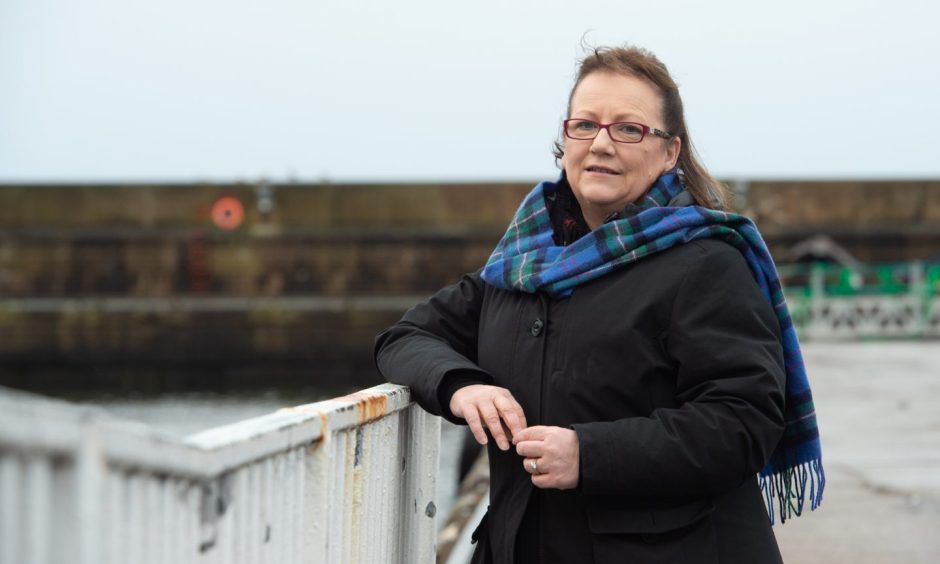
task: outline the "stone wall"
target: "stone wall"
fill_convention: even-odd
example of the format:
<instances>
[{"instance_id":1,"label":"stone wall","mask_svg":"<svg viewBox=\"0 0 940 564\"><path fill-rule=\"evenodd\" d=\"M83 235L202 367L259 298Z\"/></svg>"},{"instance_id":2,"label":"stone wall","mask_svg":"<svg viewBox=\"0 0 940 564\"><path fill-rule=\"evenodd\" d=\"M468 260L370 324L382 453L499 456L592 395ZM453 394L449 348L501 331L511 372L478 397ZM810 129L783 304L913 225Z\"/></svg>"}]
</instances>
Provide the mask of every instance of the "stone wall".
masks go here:
<instances>
[{"instance_id":1,"label":"stone wall","mask_svg":"<svg viewBox=\"0 0 940 564\"><path fill-rule=\"evenodd\" d=\"M406 307L483 264L531 184L485 184L315 185L154 185L112 186L70 185L0 186L0 381L28 387L59 378L64 367L76 375L74 385L132 383L155 370L165 379L176 373L184 385L256 382L315 380L361 386L377 381L371 359L372 337L399 317ZM754 182L736 185L739 205L758 222L775 256L784 256L791 245L815 234L828 234L863 261L926 259L940 254L940 182ZM244 220L236 229L222 230L212 222L212 206L226 195L236 198L244 208Z\"/></svg>"},{"instance_id":2,"label":"stone wall","mask_svg":"<svg viewBox=\"0 0 940 564\"><path fill-rule=\"evenodd\" d=\"M910 260L940 260L940 181L885 181L864 182L834 181L753 181L748 184L745 212L755 220L768 241L775 256L785 256L788 247L810 236L821 234L828 235L862 261L883 262Z\"/></svg>"}]
</instances>

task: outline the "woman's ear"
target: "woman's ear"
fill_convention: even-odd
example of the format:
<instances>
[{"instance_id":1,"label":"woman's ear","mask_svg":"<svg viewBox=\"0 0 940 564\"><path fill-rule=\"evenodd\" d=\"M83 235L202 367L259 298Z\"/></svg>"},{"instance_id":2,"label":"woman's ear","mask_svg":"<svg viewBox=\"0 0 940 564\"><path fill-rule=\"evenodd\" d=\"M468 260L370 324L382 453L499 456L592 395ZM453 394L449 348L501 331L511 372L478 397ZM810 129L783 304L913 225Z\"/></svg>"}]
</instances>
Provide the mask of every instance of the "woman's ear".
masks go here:
<instances>
[{"instance_id":1,"label":"woman's ear","mask_svg":"<svg viewBox=\"0 0 940 564\"><path fill-rule=\"evenodd\" d=\"M670 139L666 140L667 145L666 150L665 170L670 170L676 166L681 150L681 138L675 136Z\"/></svg>"}]
</instances>

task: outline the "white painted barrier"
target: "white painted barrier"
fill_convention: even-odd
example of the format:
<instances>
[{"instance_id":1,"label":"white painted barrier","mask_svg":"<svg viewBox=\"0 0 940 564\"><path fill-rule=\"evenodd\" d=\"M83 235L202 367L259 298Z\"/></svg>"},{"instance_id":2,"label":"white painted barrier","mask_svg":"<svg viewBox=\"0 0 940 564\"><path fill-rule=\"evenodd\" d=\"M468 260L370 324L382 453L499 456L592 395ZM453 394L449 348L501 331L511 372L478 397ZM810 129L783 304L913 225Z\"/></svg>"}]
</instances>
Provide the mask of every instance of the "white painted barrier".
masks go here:
<instances>
[{"instance_id":1,"label":"white painted barrier","mask_svg":"<svg viewBox=\"0 0 940 564\"><path fill-rule=\"evenodd\" d=\"M921 262L916 261L908 263L877 265L860 265L851 268L797 265L782 265L780 270L795 281L801 276L808 285L785 288L786 297L793 320L801 337L807 340L832 340L938 338L940 334L940 273L937 266L927 266Z\"/></svg>"},{"instance_id":2,"label":"white painted barrier","mask_svg":"<svg viewBox=\"0 0 940 564\"><path fill-rule=\"evenodd\" d=\"M100 411L0 388L0 564L98 564L421 563L434 562L437 526L435 501L441 421L410 402L408 388L386 384L336 399L281 410L273 414L205 431L181 440L140 424L114 419Z\"/></svg>"}]
</instances>

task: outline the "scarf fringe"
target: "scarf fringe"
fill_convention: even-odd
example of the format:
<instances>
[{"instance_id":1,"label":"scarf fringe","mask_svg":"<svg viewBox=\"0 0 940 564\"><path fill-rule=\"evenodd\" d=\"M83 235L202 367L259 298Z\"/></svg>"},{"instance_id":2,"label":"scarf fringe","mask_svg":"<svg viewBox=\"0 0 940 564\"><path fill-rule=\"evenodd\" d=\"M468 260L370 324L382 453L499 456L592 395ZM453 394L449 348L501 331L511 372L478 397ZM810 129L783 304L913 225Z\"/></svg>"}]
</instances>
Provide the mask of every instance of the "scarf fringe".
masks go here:
<instances>
[{"instance_id":1,"label":"scarf fringe","mask_svg":"<svg viewBox=\"0 0 940 564\"><path fill-rule=\"evenodd\" d=\"M768 475L760 474L759 479L759 485L764 497L771 526L775 524L774 501L780 517L780 522L784 524L787 519L802 514L807 496L807 485L809 485L810 510L816 510L822 502L822 495L825 484L825 474L820 459L817 458Z\"/></svg>"}]
</instances>

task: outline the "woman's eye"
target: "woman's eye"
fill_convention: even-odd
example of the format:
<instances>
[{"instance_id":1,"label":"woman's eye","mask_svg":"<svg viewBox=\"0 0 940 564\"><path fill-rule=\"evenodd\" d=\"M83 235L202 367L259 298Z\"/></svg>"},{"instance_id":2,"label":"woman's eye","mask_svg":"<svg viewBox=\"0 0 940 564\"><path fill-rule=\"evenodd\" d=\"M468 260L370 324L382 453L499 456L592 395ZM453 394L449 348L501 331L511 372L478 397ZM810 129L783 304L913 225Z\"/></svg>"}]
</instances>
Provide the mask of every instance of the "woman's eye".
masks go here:
<instances>
[{"instance_id":1,"label":"woman's eye","mask_svg":"<svg viewBox=\"0 0 940 564\"><path fill-rule=\"evenodd\" d=\"M579 131L592 131L598 127L595 123L588 121L581 121L576 123L575 121L574 128Z\"/></svg>"},{"instance_id":2,"label":"woman's eye","mask_svg":"<svg viewBox=\"0 0 940 564\"><path fill-rule=\"evenodd\" d=\"M638 126L634 124L626 123L621 123L623 124L618 124L617 129L621 134L633 136L642 134L642 129Z\"/></svg>"}]
</instances>

